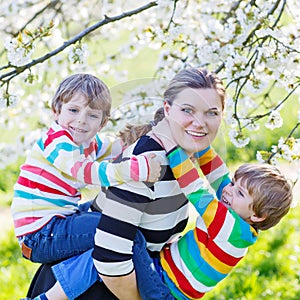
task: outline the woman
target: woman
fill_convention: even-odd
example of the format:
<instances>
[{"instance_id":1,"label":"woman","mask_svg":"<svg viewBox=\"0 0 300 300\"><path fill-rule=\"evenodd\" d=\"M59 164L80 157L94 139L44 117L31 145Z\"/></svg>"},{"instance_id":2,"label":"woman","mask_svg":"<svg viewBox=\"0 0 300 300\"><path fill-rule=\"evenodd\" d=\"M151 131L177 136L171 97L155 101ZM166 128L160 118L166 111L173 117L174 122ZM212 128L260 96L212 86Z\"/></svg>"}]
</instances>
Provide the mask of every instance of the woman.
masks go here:
<instances>
[{"instance_id":1,"label":"woman","mask_svg":"<svg viewBox=\"0 0 300 300\"><path fill-rule=\"evenodd\" d=\"M61 285L60 292L51 290L46 293L48 299L74 299L96 281L98 273L106 286L118 299L131 300L140 299L136 284L135 272L132 257L132 247L137 230L142 231L147 243L147 248L151 256L155 257L164 245L181 233L187 224L189 208L188 201L182 192L168 164L165 151L151 131L147 135L143 135L132 145L124 151L122 159L134 154L153 152L160 158L163 170L158 182L153 184L143 183L122 184L114 188L108 188L105 198L100 195L97 200L97 204L102 211L102 215L95 236L95 247L92 254L97 271L92 268L91 251L70 259L53 267L53 271L59 282L55 287ZM191 156L195 153L207 148L216 137L222 118L224 107L225 90L220 80L213 74L206 70L190 68L182 70L170 82L164 94L164 114L170 125L176 143ZM228 171L224 167L224 174Z\"/></svg>"}]
</instances>

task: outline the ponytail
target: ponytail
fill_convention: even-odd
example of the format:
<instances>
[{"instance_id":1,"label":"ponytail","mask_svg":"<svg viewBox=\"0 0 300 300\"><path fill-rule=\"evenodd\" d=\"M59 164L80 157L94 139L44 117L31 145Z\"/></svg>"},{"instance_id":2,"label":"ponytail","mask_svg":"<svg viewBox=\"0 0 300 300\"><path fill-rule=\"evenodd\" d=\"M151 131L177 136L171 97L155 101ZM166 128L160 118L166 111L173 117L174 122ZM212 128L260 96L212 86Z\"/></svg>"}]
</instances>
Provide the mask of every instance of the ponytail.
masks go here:
<instances>
[{"instance_id":1,"label":"ponytail","mask_svg":"<svg viewBox=\"0 0 300 300\"><path fill-rule=\"evenodd\" d=\"M119 132L118 135L127 146L134 143L135 142L143 135L147 134L152 128L154 126L160 121L164 118L164 111L163 106L156 111L154 115L154 119L148 123L144 124L137 125L127 124L124 129Z\"/></svg>"}]
</instances>

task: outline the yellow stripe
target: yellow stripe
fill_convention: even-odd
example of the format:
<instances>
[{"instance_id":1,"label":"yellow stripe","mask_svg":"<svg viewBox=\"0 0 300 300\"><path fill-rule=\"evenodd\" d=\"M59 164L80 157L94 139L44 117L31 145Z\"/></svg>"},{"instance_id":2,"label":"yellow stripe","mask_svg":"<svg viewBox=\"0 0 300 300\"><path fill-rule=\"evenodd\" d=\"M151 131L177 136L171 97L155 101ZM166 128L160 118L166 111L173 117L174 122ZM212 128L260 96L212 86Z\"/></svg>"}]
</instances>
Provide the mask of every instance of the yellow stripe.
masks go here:
<instances>
[{"instance_id":1,"label":"yellow stripe","mask_svg":"<svg viewBox=\"0 0 300 300\"><path fill-rule=\"evenodd\" d=\"M161 251L160 256L160 261L163 268L167 273L168 275L171 280L180 291L183 294L188 298L191 296L188 294L180 288L180 286L173 273L169 266L164 257L163 251ZM192 298L195 300L201 299L202 297L200 298Z\"/></svg>"},{"instance_id":2,"label":"yellow stripe","mask_svg":"<svg viewBox=\"0 0 300 300\"><path fill-rule=\"evenodd\" d=\"M210 162L216 157L216 153L211 149L209 151L202 156L197 159L200 161L201 161L201 165L204 165Z\"/></svg>"},{"instance_id":3,"label":"yellow stripe","mask_svg":"<svg viewBox=\"0 0 300 300\"><path fill-rule=\"evenodd\" d=\"M206 227L209 227L213 221L215 219L218 206L218 202L217 200L213 200L208 206L205 212L202 216L203 219L206 225Z\"/></svg>"},{"instance_id":4,"label":"yellow stripe","mask_svg":"<svg viewBox=\"0 0 300 300\"><path fill-rule=\"evenodd\" d=\"M186 160L177 166L172 168L172 171L176 179L177 178L181 176L182 176L188 172L195 167L192 162L191 164L190 160Z\"/></svg>"},{"instance_id":5,"label":"yellow stripe","mask_svg":"<svg viewBox=\"0 0 300 300\"><path fill-rule=\"evenodd\" d=\"M170 278L174 284L178 287L179 285L176 278L173 273L166 260L165 260L163 251L162 250L160 254L161 264L163 268L167 273Z\"/></svg>"},{"instance_id":6,"label":"yellow stripe","mask_svg":"<svg viewBox=\"0 0 300 300\"><path fill-rule=\"evenodd\" d=\"M201 255L206 262L213 268L219 272L223 274L228 274L233 268L232 266L228 266L228 265L222 262L213 255L206 247L206 246L197 239L196 231L194 231L194 237L197 242L198 247L200 250Z\"/></svg>"}]
</instances>

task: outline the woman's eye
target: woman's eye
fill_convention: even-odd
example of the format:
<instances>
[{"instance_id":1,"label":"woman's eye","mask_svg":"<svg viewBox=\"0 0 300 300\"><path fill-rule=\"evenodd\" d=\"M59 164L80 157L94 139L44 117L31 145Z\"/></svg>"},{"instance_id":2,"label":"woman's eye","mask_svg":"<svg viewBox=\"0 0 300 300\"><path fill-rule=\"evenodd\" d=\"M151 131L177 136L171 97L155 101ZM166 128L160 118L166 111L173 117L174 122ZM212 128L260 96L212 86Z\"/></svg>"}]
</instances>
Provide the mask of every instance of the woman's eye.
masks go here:
<instances>
[{"instance_id":1,"label":"woman's eye","mask_svg":"<svg viewBox=\"0 0 300 300\"><path fill-rule=\"evenodd\" d=\"M217 116L220 114L216 111L209 111L207 112L208 116Z\"/></svg>"},{"instance_id":2,"label":"woman's eye","mask_svg":"<svg viewBox=\"0 0 300 300\"><path fill-rule=\"evenodd\" d=\"M78 109L72 108L70 108L69 111L73 113L79 112L78 111Z\"/></svg>"},{"instance_id":3,"label":"woman's eye","mask_svg":"<svg viewBox=\"0 0 300 300\"><path fill-rule=\"evenodd\" d=\"M182 108L182 111L186 113L191 114L193 113L192 109L188 108Z\"/></svg>"}]
</instances>

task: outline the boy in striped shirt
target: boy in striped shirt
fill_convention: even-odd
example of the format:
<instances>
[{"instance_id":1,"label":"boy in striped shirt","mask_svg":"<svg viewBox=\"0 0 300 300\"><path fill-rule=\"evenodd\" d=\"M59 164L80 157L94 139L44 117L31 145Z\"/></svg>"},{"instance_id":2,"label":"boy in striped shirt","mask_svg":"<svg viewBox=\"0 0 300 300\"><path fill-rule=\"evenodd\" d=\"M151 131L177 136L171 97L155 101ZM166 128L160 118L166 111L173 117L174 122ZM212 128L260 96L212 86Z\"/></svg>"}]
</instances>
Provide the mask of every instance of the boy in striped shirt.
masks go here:
<instances>
[{"instance_id":1,"label":"boy in striped shirt","mask_svg":"<svg viewBox=\"0 0 300 300\"><path fill-rule=\"evenodd\" d=\"M289 210L292 200L292 188L284 176L274 167L270 165L250 164L241 165L235 173L231 183L226 177L217 175L218 158L211 148L199 153L201 169L204 175L216 167L216 170L209 175L215 178L207 178L216 192L217 200L208 190L197 183L200 179L193 163L184 151L175 145L167 128L167 122L163 121L157 125L161 134L163 124L166 134L158 136L167 151L167 155L174 175L186 196L193 205L199 215L196 220L195 228L184 234L181 238L165 247L161 252L159 262L156 266L157 272L152 268L152 259L148 256L143 236L139 233L136 239L133 256L137 278L139 291L142 299L200 299L219 282L224 279L245 255L249 246L255 243L260 230L266 230L276 225Z\"/></svg>"},{"instance_id":2,"label":"boy in striped shirt","mask_svg":"<svg viewBox=\"0 0 300 300\"><path fill-rule=\"evenodd\" d=\"M124 144L119 138L113 141L108 138L102 139L96 134L106 125L110 114L111 104L111 96L108 88L100 79L89 74L76 74L68 77L60 83L52 102L52 109L54 116L54 121L48 131L42 135L34 145L21 168L20 175L14 187L14 196L11 209L14 222L15 232L21 246L23 256L33 262L48 263L67 258L81 253L93 247L95 231L101 215L101 212L88 212L88 205L77 205L81 198L81 191L87 184L102 186L115 186L128 181L155 181L160 175L160 163L154 158L155 154L132 156L126 161L119 163L112 163L108 161L122 153Z\"/></svg>"}]
</instances>

